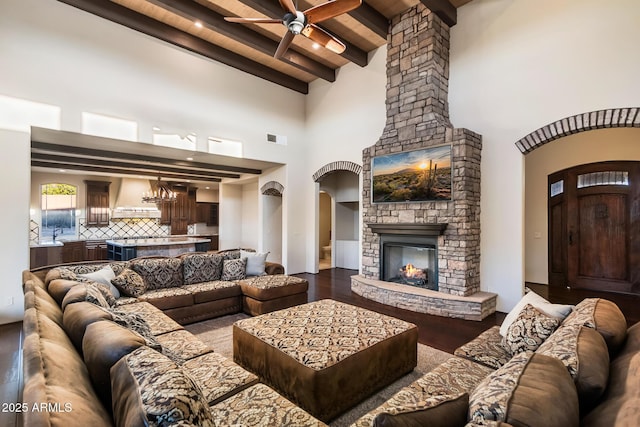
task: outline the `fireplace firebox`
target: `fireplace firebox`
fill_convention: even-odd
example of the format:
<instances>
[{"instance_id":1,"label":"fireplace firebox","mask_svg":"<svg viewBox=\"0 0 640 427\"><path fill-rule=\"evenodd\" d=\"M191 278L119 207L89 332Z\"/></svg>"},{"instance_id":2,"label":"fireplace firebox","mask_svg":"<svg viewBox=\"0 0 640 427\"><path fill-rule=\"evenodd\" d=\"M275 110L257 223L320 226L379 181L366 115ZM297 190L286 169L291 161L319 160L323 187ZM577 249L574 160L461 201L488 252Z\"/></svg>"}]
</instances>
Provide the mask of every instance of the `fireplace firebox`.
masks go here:
<instances>
[{"instance_id":1,"label":"fireplace firebox","mask_svg":"<svg viewBox=\"0 0 640 427\"><path fill-rule=\"evenodd\" d=\"M415 236L381 235L381 280L433 290L438 290L437 238L430 236Z\"/></svg>"}]
</instances>

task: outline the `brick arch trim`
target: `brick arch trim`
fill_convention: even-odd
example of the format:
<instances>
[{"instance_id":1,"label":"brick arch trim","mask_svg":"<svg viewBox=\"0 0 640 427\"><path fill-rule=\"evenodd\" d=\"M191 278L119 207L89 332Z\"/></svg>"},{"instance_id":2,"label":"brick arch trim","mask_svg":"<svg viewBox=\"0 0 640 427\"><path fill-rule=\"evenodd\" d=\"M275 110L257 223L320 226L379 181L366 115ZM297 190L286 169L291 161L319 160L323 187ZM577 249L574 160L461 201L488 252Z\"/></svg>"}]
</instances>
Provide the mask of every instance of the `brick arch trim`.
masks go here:
<instances>
[{"instance_id":1,"label":"brick arch trim","mask_svg":"<svg viewBox=\"0 0 640 427\"><path fill-rule=\"evenodd\" d=\"M269 181L262 186L260 190L263 195L275 196L282 197L284 190L284 186L276 181Z\"/></svg>"},{"instance_id":2,"label":"brick arch trim","mask_svg":"<svg viewBox=\"0 0 640 427\"><path fill-rule=\"evenodd\" d=\"M362 166L352 162L348 161L337 161L328 164L324 166L317 171L313 175L313 181L318 182L327 175L333 172L340 171L349 171L354 173L358 175L362 172Z\"/></svg>"},{"instance_id":3,"label":"brick arch trim","mask_svg":"<svg viewBox=\"0 0 640 427\"><path fill-rule=\"evenodd\" d=\"M515 143L516 147L525 155L545 144L560 138L573 134L586 131L605 128L626 127L640 127L640 107L629 107L625 108L617 108L594 111L580 114L561 119L540 128L524 137Z\"/></svg>"}]
</instances>

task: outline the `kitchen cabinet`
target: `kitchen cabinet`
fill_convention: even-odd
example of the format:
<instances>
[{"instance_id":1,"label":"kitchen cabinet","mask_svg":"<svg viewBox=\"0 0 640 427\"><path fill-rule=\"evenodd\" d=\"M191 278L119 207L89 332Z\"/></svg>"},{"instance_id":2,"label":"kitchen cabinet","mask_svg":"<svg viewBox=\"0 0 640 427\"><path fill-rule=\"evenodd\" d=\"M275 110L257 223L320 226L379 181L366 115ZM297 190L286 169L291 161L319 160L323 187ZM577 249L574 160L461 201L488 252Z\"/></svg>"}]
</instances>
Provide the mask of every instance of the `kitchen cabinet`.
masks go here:
<instances>
[{"instance_id":1,"label":"kitchen cabinet","mask_svg":"<svg viewBox=\"0 0 640 427\"><path fill-rule=\"evenodd\" d=\"M103 240L87 240L85 246L85 252L84 259L87 261L95 261L104 260L108 259L107 246L106 242Z\"/></svg>"},{"instance_id":2,"label":"kitchen cabinet","mask_svg":"<svg viewBox=\"0 0 640 427\"><path fill-rule=\"evenodd\" d=\"M85 241L65 241L62 247L62 262L65 263L79 262L85 260Z\"/></svg>"},{"instance_id":3,"label":"kitchen cabinet","mask_svg":"<svg viewBox=\"0 0 640 427\"><path fill-rule=\"evenodd\" d=\"M53 246L30 247L30 268L32 269L44 266L53 265L62 263L62 245L58 246Z\"/></svg>"},{"instance_id":4,"label":"kitchen cabinet","mask_svg":"<svg viewBox=\"0 0 640 427\"><path fill-rule=\"evenodd\" d=\"M110 182L104 181L91 181L85 180L86 188L86 225L94 227L104 227L109 226L109 190Z\"/></svg>"},{"instance_id":5,"label":"kitchen cabinet","mask_svg":"<svg viewBox=\"0 0 640 427\"><path fill-rule=\"evenodd\" d=\"M207 226L218 226L219 207L218 203L201 202L196 204L196 223L206 223Z\"/></svg>"},{"instance_id":6,"label":"kitchen cabinet","mask_svg":"<svg viewBox=\"0 0 640 427\"><path fill-rule=\"evenodd\" d=\"M173 204L173 207L171 217L171 235L186 235L188 231L188 226L190 218L190 205L189 196L187 191L177 191L176 200Z\"/></svg>"}]
</instances>

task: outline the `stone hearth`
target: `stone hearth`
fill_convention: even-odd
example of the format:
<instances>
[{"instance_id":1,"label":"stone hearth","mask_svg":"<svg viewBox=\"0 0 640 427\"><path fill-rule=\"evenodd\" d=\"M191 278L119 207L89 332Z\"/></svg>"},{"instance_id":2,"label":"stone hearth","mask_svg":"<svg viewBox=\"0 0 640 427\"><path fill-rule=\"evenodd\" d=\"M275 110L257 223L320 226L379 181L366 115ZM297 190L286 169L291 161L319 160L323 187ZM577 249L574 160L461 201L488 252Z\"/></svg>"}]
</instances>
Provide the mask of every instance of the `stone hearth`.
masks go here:
<instances>
[{"instance_id":1,"label":"stone hearth","mask_svg":"<svg viewBox=\"0 0 640 427\"><path fill-rule=\"evenodd\" d=\"M373 146L363 150L363 204L364 222L362 251L362 275L352 277L352 291L379 302L415 311L447 316L480 320L495 311L496 295L480 291L480 165L482 144L480 135L465 129L454 129L449 120L448 103L449 27L420 3L393 19L388 39L387 64L387 122L380 140ZM443 145L451 145L452 193L451 200L414 202L372 203L372 157ZM407 228L436 227L446 223L437 237L438 291L381 281L381 251L380 236L385 227Z\"/></svg>"}]
</instances>

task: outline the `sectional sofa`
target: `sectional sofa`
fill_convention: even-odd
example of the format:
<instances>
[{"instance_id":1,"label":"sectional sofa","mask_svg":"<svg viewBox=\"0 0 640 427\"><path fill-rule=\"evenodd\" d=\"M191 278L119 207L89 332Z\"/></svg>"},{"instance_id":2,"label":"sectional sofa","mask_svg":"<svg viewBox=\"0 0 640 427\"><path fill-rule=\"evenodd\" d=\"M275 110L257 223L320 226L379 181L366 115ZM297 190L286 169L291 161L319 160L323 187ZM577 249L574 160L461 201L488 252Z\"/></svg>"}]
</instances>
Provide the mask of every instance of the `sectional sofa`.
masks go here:
<instances>
[{"instance_id":1,"label":"sectional sofa","mask_svg":"<svg viewBox=\"0 0 640 427\"><path fill-rule=\"evenodd\" d=\"M257 377L211 349L183 328L182 324L242 310L242 280L233 277L238 271L225 271L226 261L242 259L234 253L219 254L201 253L176 258L152 257L123 262L70 264L22 273L25 302L23 360L24 383L22 424L26 426L148 426L209 426L252 425L257 414L269 425L287 425L294 419L302 425L319 426L323 424L264 384L260 384ZM276 289L277 296L282 296L282 287L289 287L297 294L307 292L302 280L280 275L269 275L271 280L259 282ZM106 266L118 280L114 291L105 283L100 282ZM271 272L282 272L277 265L266 267Z\"/></svg>"},{"instance_id":2,"label":"sectional sofa","mask_svg":"<svg viewBox=\"0 0 640 427\"><path fill-rule=\"evenodd\" d=\"M352 427L415 426L520 426L569 427L576 426L601 427L627 427L640 425L640 323L627 328L625 317L616 305L608 300L595 298L586 299L558 318L558 305L543 302L533 294L534 305L525 302L515 313L508 327L495 326L456 350L454 356L399 392L383 404L358 420Z\"/></svg>"},{"instance_id":3,"label":"sectional sofa","mask_svg":"<svg viewBox=\"0 0 640 427\"><path fill-rule=\"evenodd\" d=\"M25 300L24 337L24 400L26 407L24 426L140 426L144 425L183 426L273 425L320 426L324 424L258 380L256 376L218 354L182 328L180 321L190 320L177 306L180 295L163 295L160 289L145 289L140 296L114 298L105 287L77 276L99 272L105 265L84 266L70 272L58 269L23 273ZM628 328L624 317L615 304L602 299L588 299L575 306L562 321L544 312L545 306L526 304L517 314L505 337L496 326L455 351L455 355L355 422L353 427L411 425L468 426L623 426L640 425L640 325ZM214 286L186 288L211 295L198 304L216 294L218 301L237 298ZM161 269L143 281L148 288L153 280L170 280L172 269ZM131 264L112 263L110 267L118 277L133 269ZM162 259L153 258L140 260L147 267L158 264ZM165 305L158 300L161 295L174 301ZM200 264L199 275L209 268ZM183 289L186 272L183 258Z\"/></svg>"}]
</instances>

